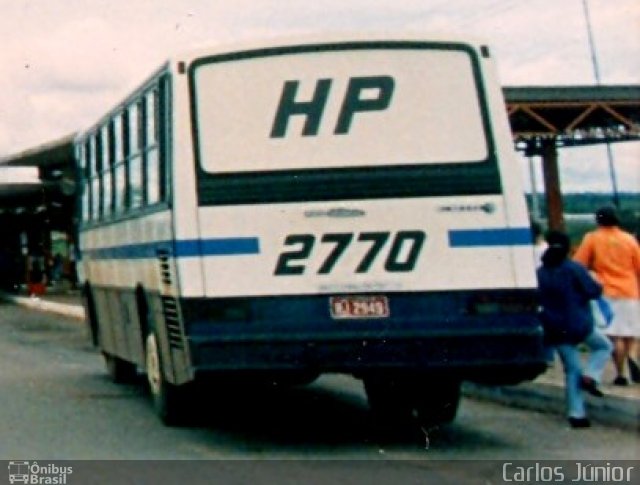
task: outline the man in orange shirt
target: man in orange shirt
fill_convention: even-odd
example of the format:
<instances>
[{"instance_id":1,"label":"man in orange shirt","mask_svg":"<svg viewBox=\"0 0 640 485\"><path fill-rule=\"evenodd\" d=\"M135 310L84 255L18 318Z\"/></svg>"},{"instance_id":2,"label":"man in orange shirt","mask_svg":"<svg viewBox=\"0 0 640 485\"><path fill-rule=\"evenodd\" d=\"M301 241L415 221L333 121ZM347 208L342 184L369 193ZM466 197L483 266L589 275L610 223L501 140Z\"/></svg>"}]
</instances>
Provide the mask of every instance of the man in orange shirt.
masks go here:
<instances>
[{"instance_id":1,"label":"man in orange shirt","mask_svg":"<svg viewBox=\"0 0 640 485\"><path fill-rule=\"evenodd\" d=\"M630 234L620 229L618 216L612 207L603 207L596 212L597 229L586 234L574 256L574 260L582 264L594 272L603 286L605 298L611 305L614 314L612 323L605 331L611 338L614 344L614 358L617 374L614 385L629 385L623 368L630 357L635 341L640 335L640 247L636 239Z\"/></svg>"}]
</instances>

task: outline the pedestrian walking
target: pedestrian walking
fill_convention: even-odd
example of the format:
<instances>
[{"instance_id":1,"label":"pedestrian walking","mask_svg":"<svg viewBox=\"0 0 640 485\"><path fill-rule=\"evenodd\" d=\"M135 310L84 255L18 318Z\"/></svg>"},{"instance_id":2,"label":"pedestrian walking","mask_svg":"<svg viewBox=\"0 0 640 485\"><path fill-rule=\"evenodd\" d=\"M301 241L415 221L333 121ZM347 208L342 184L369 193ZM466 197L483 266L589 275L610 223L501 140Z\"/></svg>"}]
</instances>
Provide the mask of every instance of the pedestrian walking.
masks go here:
<instances>
[{"instance_id":1,"label":"pedestrian walking","mask_svg":"<svg viewBox=\"0 0 640 485\"><path fill-rule=\"evenodd\" d=\"M621 386L628 385L625 368L628 364L628 360L634 357L632 353L635 340L640 337L640 246L634 236L619 227L619 219L613 207L604 207L597 210L595 216L598 227L585 235L574 256L575 260L594 272L604 288L604 295L612 309L614 315L611 323L604 331L612 339L614 346L613 357L617 374L613 384Z\"/></svg>"},{"instance_id":2,"label":"pedestrian walking","mask_svg":"<svg viewBox=\"0 0 640 485\"><path fill-rule=\"evenodd\" d=\"M28 290L29 296L34 297L39 297L45 293L45 286L46 278L40 262L36 259L32 261L31 266L29 273L28 286Z\"/></svg>"},{"instance_id":3,"label":"pedestrian walking","mask_svg":"<svg viewBox=\"0 0 640 485\"><path fill-rule=\"evenodd\" d=\"M609 339L595 327L591 311L590 301L599 297L602 293L602 286L592 278L586 269L568 258L570 243L568 236L560 231L550 231L547 235L548 248L542 256L542 265L537 272L542 309L541 318L544 328L546 344L558 352L564 369L568 421L573 428L583 428L591 426L587 416L582 391L584 390L600 398L603 394L599 388L602 373L610 356L613 347ZM582 369L582 360L578 346L582 342L590 349L584 373Z\"/></svg>"}]
</instances>

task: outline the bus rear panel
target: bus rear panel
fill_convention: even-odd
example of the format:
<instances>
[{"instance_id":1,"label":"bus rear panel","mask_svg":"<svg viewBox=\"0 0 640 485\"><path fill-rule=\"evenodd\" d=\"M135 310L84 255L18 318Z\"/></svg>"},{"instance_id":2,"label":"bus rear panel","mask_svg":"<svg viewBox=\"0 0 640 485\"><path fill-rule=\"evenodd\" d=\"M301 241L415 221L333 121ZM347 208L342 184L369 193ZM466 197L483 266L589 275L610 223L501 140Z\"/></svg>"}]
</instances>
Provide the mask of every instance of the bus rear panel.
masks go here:
<instances>
[{"instance_id":1,"label":"bus rear panel","mask_svg":"<svg viewBox=\"0 0 640 485\"><path fill-rule=\"evenodd\" d=\"M528 219L515 173L501 170L511 160L511 143L496 126L496 117L505 117L501 99L493 99L485 73L490 62L485 48L467 44L412 41L374 41L292 46L195 58L188 70L196 170L203 296L183 300L183 309L196 370L265 370L308 369L317 371L363 373L384 369L436 370L455 373L466 378L517 381L535 376L540 370L540 330L535 314L535 284Z\"/></svg>"}]
</instances>

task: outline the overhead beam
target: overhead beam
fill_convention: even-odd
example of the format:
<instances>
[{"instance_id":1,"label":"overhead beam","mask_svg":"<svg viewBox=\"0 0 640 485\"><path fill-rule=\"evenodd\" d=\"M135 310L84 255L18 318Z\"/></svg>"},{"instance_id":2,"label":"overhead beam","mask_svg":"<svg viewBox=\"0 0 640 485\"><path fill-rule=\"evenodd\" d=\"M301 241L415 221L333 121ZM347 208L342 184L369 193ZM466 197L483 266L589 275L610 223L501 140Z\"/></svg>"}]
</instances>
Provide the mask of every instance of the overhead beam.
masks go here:
<instances>
[{"instance_id":1,"label":"overhead beam","mask_svg":"<svg viewBox=\"0 0 640 485\"><path fill-rule=\"evenodd\" d=\"M503 89L513 136L516 142L524 142L537 138L555 138L558 146L586 145L627 141L640 141L640 85L608 86L535 86L507 87Z\"/></svg>"}]
</instances>

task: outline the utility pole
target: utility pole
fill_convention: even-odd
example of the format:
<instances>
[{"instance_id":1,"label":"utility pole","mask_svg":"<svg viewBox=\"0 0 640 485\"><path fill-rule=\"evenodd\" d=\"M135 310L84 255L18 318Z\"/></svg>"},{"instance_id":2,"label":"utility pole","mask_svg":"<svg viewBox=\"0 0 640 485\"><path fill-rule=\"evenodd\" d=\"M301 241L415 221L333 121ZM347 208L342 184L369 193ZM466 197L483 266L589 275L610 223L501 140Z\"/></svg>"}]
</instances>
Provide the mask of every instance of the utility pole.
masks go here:
<instances>
[{"instance_id":1,"label":"utility pole","mask_svg":"<svg viewBox=\"0 0 640 485\"><path fill-rule=\"evenodd\" d=\"M597 58L591 23L590 14L588 4L588 0L582 0L583 7L586 23L589 47L595 80L597 85L601 85L601 79L599 66ZM606 143L606 147L608 163L613 193L613 202L616 208L620 207L619 195L618 190L616 172L615 174L614 160L610 142L607 139ZM605 129L605 137L608 136Z\"/></svg>"}]
</instances>

